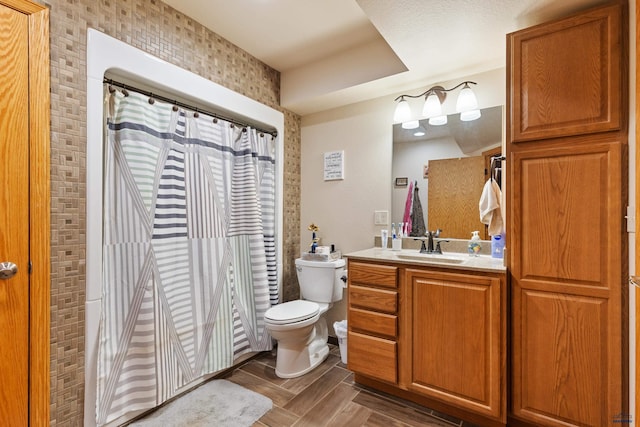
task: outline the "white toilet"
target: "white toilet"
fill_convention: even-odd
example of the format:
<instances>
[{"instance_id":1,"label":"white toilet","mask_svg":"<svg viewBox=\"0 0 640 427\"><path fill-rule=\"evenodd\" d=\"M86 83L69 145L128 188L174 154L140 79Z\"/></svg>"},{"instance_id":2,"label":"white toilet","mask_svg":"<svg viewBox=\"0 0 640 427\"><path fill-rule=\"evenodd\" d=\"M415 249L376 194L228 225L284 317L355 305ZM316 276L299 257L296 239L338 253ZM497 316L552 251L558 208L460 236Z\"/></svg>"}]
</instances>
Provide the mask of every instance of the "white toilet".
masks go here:
<instances>
[{"instance_id":1,"label":"white toilet","mask_svg":"<svg viewBox=\"0 0 640 427\"><path fill-rule=\"evenodd\" d=\"M329 349L327 344L328 332L326 321L322 315L331 307L333 302L341 300L345 284L343 280L345 261L341 259L329 261L317 261L305 260L298 258L295 262L300 289L300 295L301 299L276 305L267 310L265 314L265 325L272 337L278 341L276 360L276 376L283 378L294 378L305 374L313 369L326 359Z\"/></svg>"}]
</instances>

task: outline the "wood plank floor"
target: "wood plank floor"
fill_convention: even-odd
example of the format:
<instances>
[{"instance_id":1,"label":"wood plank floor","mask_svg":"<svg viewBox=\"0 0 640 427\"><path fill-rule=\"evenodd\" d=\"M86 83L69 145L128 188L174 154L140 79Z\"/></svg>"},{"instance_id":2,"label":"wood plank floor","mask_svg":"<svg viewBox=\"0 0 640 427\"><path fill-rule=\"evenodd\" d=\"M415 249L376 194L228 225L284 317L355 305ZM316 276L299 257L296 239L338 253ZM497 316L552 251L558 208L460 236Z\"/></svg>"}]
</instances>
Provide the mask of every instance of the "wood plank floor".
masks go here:
<instances>
[{"instance_id":1,"label":"wood plank floor","mask_svg":"<svg viewBox=\"0 0 640 427\"><path fill-rule=\"evenodd\" d=\"M226 379L270 398L273 402L273 409L264 415L254 426L286 427L291 426L329 426L333 427L380 426L389 427L402 426L473 427L473 425L432 411L424 407L362 387L354 383L352 374L340 360L339 347L330 344L331 351L327 359L320 366L304 376L291 379L281 379L275 375L275 352L266 352L240 366L229 373Z\"/></svg>"}]
</instances>

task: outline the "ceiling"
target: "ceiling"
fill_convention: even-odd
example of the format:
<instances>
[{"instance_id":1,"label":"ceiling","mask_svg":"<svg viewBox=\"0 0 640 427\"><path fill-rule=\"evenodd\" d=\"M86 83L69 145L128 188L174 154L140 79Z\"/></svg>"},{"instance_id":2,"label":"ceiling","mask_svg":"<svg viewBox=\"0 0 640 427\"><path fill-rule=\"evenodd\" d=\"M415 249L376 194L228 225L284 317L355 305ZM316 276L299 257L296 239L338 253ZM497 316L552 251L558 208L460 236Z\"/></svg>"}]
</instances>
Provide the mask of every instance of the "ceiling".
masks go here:
<instances>
[{"instance_id":1,"label":"ceiling","mask_svg":"<svg viewBox=\"0 0 640 427\"><path fill-rule=\"evenodd\" d=\"M606 2L602 0L289 0L164 0L167 4L189 16L281 73L281 105L301 116L349 104L426 86L505 66L506 33L561 17Z\"/></svg>"}]
</instances>

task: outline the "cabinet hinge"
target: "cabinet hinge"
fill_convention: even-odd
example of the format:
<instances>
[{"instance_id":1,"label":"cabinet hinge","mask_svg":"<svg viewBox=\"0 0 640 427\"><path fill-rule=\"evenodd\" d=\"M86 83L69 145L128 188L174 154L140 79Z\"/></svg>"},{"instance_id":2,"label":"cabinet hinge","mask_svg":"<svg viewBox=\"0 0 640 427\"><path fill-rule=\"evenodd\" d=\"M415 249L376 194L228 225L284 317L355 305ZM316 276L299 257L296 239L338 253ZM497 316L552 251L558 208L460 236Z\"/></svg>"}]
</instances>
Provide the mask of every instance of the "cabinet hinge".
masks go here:
<instances>
[{"instance_id":1,"label":"cabinet hinge","mask_svg":"<svg viewBox=\"0 0 640 427\"><path fill-rule=\"evenodd\" d=\"M32 272L32 263L30 260L28 263L28 273L31 274Z\"/></svg>"}]
</instances>

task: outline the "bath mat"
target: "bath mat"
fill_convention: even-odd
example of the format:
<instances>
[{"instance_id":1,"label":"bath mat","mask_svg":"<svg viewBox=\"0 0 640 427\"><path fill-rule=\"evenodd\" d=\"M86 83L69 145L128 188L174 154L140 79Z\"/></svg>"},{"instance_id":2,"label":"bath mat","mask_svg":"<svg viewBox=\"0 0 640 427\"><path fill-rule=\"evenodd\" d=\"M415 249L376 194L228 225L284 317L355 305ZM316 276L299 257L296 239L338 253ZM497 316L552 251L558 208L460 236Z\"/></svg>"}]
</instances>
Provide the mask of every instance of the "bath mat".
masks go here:
<instances>
[{"instance_id":1,"label":"bath mat","mask_svg":"<svg viewBox=\"0 0 640 427\"><path fill-rule=\"evenodd\" d=\"M212 380L155 411L146 417L130 424L130 426L143 427L203 427L207 426L224 427L235 427L250 426L274 406L272 401L268 398L229 381L225 380Z\"/></svg>"}]
</instances>

